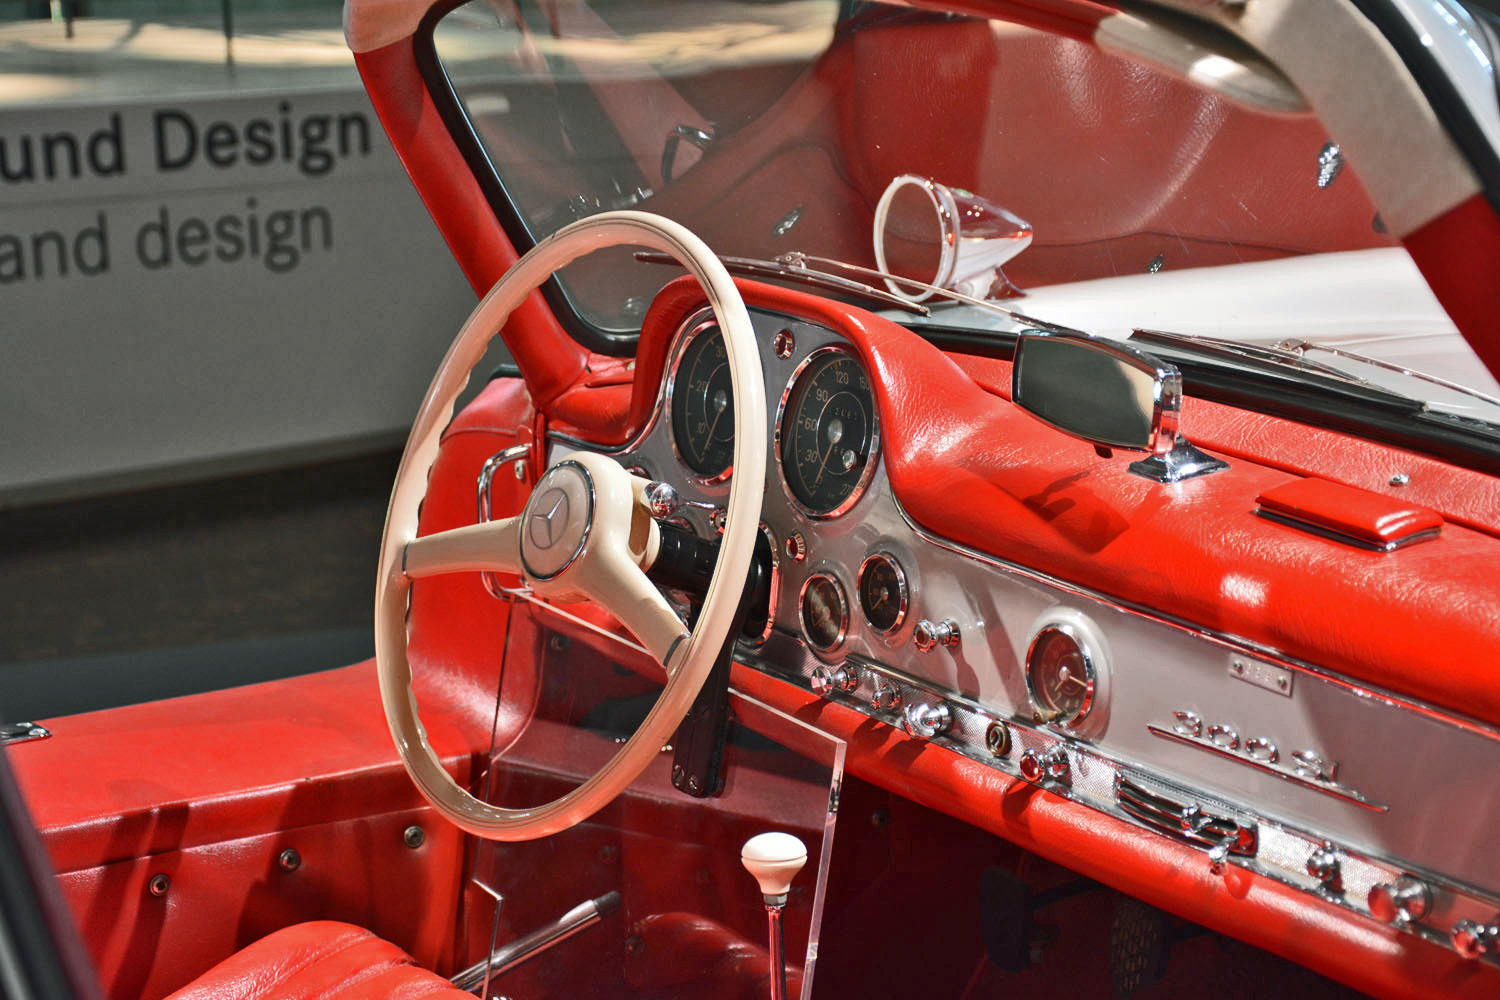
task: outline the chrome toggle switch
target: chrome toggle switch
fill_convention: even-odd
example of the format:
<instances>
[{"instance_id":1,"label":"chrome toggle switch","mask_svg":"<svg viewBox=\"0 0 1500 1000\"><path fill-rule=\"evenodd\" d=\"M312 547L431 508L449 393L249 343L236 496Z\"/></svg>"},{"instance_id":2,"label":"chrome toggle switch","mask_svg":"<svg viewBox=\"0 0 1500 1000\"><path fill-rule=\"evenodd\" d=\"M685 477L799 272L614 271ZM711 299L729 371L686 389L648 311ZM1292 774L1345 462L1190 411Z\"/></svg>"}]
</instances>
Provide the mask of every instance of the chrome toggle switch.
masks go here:
<instances>
[{"instance_id":1,"label":"chrome toggle switch","mask_svg":"<svg viewBox=\"0 0 1500 1000\"><path fill-rule=\"evenodd\" d=\"M1496 951L1500 943L1500 914L1486 924L1481 924L1476 921L1467 919L1458 921L1453 927L1449 937L1455 950L1464 958L1475 959Z\"/></svg>"},{"instance_id":2,"label":"chrome toggle switch","mask_svg":"<svg viewBox=\"0 0 1500 1000\"><path fill-rule=\"evenodd\" d=\"M1431 911L1432 895L1430 888L1422 881L1410 876L1403 876L1390 883L1377 884L1370 889L1367 899L1368 906L1373 916L1387 923L1399 926L1415 921L1420 921Z\"/></svg>"},{"instance_id":3,"label":"chrome toggle switch","mask_svg":"<svg viewBox=\"0 0 1500 1000\"><path fill-rule=\"evenodd\" d=\"M935 705L926 703L918 703L907 706L903 714L903 721L906 732L916 738L926 740L947 731L952 721L952 714L947 704L939 702Z\"/></svg>"},{"instance_id":4,"label":"chrome toggle switch","mask_svg":"<svg viewBox=\"0 0 1500 1000\"><path fill-rule=\"evenodd\" d=\"M918 650L925 653L930 652L938 646L953 647L958 645L960 638L958 626L951 617L935 623L923 618L914 626L913 641Z\"/></svg>"},{"instance_id":5,"label":"chrome toggle switch","mask_svg":"<svg viewBox=\"0 0 1500 1000\"><path fill-rule=\"evenodd\" d=\"M1040 753L1034 749L1026 751L1022 754L1018 765L1023 778L1032 783L1041 784L1048 780L1061 782L1068 779L1070 772L1070 762L1065 748L1059 743Z\"/></svg>"},{"instance_id":6,"label":"chrome toggle switch","mask_svg":"<svg viewBox=\"0 0 1500 1000\"><path fill-rule=\"evenodd\" d=\"M848 693L858 688L859 681L857 673L848 666L833 667L821 665L813 670L810 679L812 690L823 697L828 697L835 693L841 692Z\"/></svg>"}]
</instances>

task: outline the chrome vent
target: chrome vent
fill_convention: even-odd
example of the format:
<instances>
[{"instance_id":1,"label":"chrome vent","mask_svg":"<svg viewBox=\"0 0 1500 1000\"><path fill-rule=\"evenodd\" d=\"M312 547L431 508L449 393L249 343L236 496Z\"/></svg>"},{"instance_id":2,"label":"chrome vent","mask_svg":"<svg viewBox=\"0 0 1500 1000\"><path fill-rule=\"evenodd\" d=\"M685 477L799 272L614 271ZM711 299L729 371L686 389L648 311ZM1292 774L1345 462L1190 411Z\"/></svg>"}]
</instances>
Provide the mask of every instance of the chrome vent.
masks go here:
<instances>
[{"instance_id":1,"label":"chrome vent","mask_svg":"<svg viewBox=\"0 0 1500 1000\"><path fill-rule=\"evenodd\" d=\"M1167 834L1207 848L1219 848L1233 855L1254 857L1259 839L1254 824L1243 825L1233 818L1217 816L1204 810L1196 803L1176 801L1158 792L1151 791L1122 776L1116 779L1116 801L1123 811L1140 822Z\"/></svg>"}]
</instances>

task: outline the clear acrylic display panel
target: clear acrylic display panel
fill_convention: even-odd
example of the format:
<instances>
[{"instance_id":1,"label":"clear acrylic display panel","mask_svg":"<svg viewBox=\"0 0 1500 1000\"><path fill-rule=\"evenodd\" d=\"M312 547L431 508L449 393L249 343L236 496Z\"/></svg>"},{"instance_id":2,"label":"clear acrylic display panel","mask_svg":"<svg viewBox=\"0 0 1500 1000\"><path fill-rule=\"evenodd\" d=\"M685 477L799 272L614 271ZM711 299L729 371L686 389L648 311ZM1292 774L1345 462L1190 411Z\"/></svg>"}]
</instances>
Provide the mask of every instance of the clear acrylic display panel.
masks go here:
<instances>
[{"instance_id":1,"label":"clear acrylic display panel","mask_svg":"<svg viewBox=\"0 0 1500 1000\"><path fill-rule=\"evenodd\" d=\"M477 845L471 901L494 899L493 926L470 925L466 962L479 962L496 949L555 920L582 902L619 892L619 908L611 915L486 983L484 998L516 996L660 997L769 995L768 918L759 889L740 863L740 848L749 837L773 829L796 834L808 847L808 862L792 884L784 914L789 996L810 996L846 744L736 691L723 793L707 800L691 797L671 787L672 752L664 750L618 800L572 830L524 843L481 842ZM512 604L489 772L480 782L489 801L511 807L539 804L570 790L608 761L657 697L662 673L637 646L583 618L584 609L553 607L522 591L492 589Z\"/></svg>"}]
</instances>

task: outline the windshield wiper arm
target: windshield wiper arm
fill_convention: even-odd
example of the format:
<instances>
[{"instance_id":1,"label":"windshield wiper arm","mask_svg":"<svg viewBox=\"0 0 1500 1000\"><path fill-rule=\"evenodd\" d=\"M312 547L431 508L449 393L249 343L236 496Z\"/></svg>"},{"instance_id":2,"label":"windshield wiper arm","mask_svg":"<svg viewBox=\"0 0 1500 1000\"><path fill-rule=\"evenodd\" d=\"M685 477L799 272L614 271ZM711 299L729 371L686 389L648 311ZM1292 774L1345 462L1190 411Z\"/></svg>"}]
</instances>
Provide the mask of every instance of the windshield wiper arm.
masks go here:
<instances>
[{"instance_id":1,"label":"windshield wiper arm","mask_svg":"<svg viewBox=\"0 0 1500 1000\"><path fill-rule=\"evenodd\" d=\"M802 258L789 256L775 260L766 260L728 256L719 256L720 260L731 273L749 277L779 279L860 297L884 307L904 310L920 316L930 316L930 309L858 281L808 268L798 262ZM636 260L649 263L681 266L670 254L653 251L639 251L634 254Z\"/></svg>"},{"instance_id":2,"label":"windshield wiper arm","mask_svg":"<svg viewBox=\"0 0 1500 1000\"><path fill-rule=\"evenodd\" d=\"M1319 351L1433 384L1477 399L1500 408L1500 398L1441 377L1414 370L1386 361L1370 357L1341 348L1330 347L1300 340L1283 340L1274 345L1277 349L1302 357L1308 351Z\"/></svg>"},{"instance_id":3,"label":"windshield wiper arm","mask_svg":"<svg viewBox=\"0 0 1500 1000\"><path fill-rule=\"evenodd\" d=\"M1307 372L1350 387L1355 387L1386 400L1397 400L1425 409L1426 403L1346 371L1305 358L1300 352L1289 349L1283 345L1258 345L1198 335L1179 334L1162 331L1137 329L1132 332L1129 340L1136 343L1176 348L1201 356L1237 363L1250 362L1278 368Z\"/></svg>"}]
</instances>

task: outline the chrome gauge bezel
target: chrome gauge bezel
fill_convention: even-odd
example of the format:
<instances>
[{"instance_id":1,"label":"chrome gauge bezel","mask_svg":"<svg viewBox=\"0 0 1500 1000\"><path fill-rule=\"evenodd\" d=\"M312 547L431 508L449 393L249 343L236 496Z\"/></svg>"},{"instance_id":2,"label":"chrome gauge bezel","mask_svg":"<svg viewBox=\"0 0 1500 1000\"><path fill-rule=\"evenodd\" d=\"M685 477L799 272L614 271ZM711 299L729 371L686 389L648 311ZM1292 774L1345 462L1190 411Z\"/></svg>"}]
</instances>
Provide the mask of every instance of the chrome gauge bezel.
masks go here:
<instances>
[{"instance_id":1,"label":"chrome gauge bezel","mask_svg":"<svg viewBox=\"0 0 1500 1000\"><path fill-rule=\"evenodd\" d=\"M1025 683L1029 700L1037 722L1057 731L1080 735L1091 733L1104 714L1097 711L1107 695L1108 666L1097 631L1080 614L1067 609L1046 614L1033 627L1023 662ZM1038 692L1034 658L1042 639L1053 632L1062 634L1075 643L1082 655L1086 677L1086 689L1081 708L1067 720L1048 720L1044 715L1044 702Z\"/></svg>"},{"instance_id":2,"label":"chrome gauge bezel","mask_svg":"<svg viewBox=\"0 0 1500 1000\"><path fill-rule=\"evenodd\" d=\"M909 587L905 571L899 560L890 551L878 550L870 553L861 563L855 580L855 591L863 618L868 626L877 634L890 636L899 631L905 622L910 604ZM895 620L888 628L881 628L872 621L865 606L863 580L868 569L874 564L881 561L888 563L894 571L897 583L898 608Z\"/></svg>"},{"instance_id":3,"label":"chrome gauge bezel","mask_svg":"<svg viewBox=\"0 0 1500 1000\"><path fill-rule=\"evenodd\" d=\"M797 619L799 628L809 650L821 658L827 658L841 651L848 640L851 615L847 591L842 583L834 573L826 569L819 569L809 574L799 589L797 608ZM805 618L805 605L806 593L817 579L826 579L831 583L838 595L840 618L838 634L833 643L825 647L820 645L813 640Z\"/></svg>"},{"instance_id":4,"label":"chrome gauge bezel","mask_svg":"<svg viewBox=\"0 0 1500 1000\"><path fill-rule=\"evenodd\" d=\"M854 507L867 491L881 457L879 415L872 388L871 399L869 456L861 475L850 495L839 505L830 511L820 512L807 507L793 492L787 479L782 446L787 404L792 393L809 365L823 356L834 353L843 354L852 359L873 387L873 381L856 353L843 344L827 344L813 350L798 363L785 384L778 403L774 422L773 443L774 462L784 495L793 508L807 518L818 520L828 520L842 516Z\"/></svg>"},{"instance_id":5,"label":"chrome gauge bezel","mask_svg":"<svg viewBox=\"0 0 1500 1000\"><path fill-rule=\"evenodd\" d=\"M729 480L733 472L733 462L723 472L708 476L698 473L686 460L678 444L673 410L679 369L689 347L709 329L718 329L718 324L714 317L711 309L704 308L690 315L673 334L673 344L667 368L667 376L663 393L666 436L674 458L684 472L692 481L705 486L721 485Z\"/></svg>"}]
</instances>

